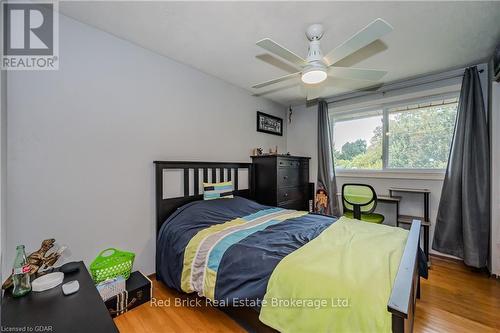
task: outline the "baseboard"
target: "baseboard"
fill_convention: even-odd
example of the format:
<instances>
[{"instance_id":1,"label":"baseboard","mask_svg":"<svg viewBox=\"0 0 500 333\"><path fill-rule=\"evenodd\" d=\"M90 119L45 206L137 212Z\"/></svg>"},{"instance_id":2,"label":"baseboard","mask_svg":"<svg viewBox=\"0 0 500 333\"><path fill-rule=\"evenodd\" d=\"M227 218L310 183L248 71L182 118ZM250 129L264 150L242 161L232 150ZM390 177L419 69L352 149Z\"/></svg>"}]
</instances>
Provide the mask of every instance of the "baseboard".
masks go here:
<instances>
[{"instance_id":1,"label":"baseboard","mask_svg":"<svg viewBox=\"0 0 500 333\"><path fill-rule=\"evenodd\" d=\"M446 261L463 265L468 268L473 272L488 274L490 278L499 279L500 279L500 276L495 274L490 273L490 272L487 267L479 269L467 266L463 261L462 259L453 258L437 254L430 254L431 259L434 258L444 261Z\"/></svg>"},{"instance_id":2,"label":"baseboard","mask_svg":"<svg viewBox=\"0 0 500 333\"><path fill-rule=\"evenodd\" d=\"M463 263L463 260L461 259L454 258L442 255L436 254L431 253L430 255L431 259L434 258L438 258L436 259L452 262L459 263Z\"/></svg>"}]
</instances>

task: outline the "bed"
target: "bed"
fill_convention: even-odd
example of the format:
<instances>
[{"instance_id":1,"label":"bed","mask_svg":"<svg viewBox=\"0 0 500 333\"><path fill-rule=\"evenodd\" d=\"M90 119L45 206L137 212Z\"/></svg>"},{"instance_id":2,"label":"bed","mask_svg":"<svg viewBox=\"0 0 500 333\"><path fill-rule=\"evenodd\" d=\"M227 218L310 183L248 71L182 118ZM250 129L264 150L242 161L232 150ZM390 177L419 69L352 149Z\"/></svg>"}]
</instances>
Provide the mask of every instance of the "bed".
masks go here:
<instances>
[{"instance_id":1,"label":"bed","mask_svg":"<svg viewBox=\"0 0 500 333\"><path fill-rule=\"evenodd\" d=\"M252 163L243 163L155 161L156 175L157 250L156 257L157 278L171 288L185 292L195 292L212 300L224 310L243 307L254 313L258 313L272 286L278 286L273 290L279 290L289 279L283 277L286 264L294 259L307 261L298 257L301 253L311 249L313 244L322 246L320 240L329 237L328 232L347 223L341 219L271 207L261 205L252 200ZM412 332L415 304L419 289L419 279L417 266L420 232L420 221L414 221L398 256L398 261L392 277L393 281L385 311L389 318L389 329L396 332ZM200 189L200 181L233 181L235 198L204 201ZM240 223L247 223L245 227L225 238L225 243L219 244L204 258L201 243L214 236L210 233L220 233L221 226L230 224L235 231ZM167 170L177 170L181 172L183 195L166 199L164 175ZM271 315L263 316L261 310L261 319L269 325L284 331L284 326L269 324ZM380 288L374 285L364 290L367 294ZM399 228L387 227L386 232L398 232ZM334 265L343 260L333 259L328 265ZM238 316L242 311L225 311ZM240 183L247 183L246 189L240 188ZM325 286L322 290L327 293L332 289ZM343 284L333 280L331 286ZM359 222L363 228L368 224ZM310 256L311 251L302 255ZM256 225L249 228L250 222ZM289 289L298 289L290 285ZM325 251L325 247L318 250Z\"/></svg>"}]
</instances>

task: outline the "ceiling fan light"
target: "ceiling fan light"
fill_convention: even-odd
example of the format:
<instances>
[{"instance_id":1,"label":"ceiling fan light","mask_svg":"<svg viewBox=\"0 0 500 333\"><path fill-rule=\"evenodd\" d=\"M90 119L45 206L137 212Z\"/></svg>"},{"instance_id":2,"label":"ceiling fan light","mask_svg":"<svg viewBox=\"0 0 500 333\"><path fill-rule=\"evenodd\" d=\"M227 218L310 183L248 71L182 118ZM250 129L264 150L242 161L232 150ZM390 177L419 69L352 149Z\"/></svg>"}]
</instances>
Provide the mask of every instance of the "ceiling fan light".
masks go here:
<instances>
[{"instance_id":1,"label":"ceiling fan light","mask_svg":"<svg viewBox=\"0 0 500 333\"><path fill-rule=\"evenodd\" d=\"M312 69L312 70L304 72L302 75L301 79L304 83L309 84L317 84L322 82L327 78L327 74L325 70L321 69Z\"/></svg>"}]
</instances>

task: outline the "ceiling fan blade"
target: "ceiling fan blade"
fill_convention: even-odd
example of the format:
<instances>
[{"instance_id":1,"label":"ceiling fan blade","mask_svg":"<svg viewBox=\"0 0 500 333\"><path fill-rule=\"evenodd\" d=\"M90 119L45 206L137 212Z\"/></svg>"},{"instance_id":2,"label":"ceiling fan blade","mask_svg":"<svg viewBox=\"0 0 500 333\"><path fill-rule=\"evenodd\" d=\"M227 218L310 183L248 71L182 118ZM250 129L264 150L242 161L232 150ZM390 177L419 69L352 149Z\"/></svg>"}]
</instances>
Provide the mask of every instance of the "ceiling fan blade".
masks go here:
<instances>
[{"instance_id":1,"label":"ceiling fan blade","mask_svg":"<svg viewBox=\"0 0 500 333\"><path fill-rule=\"evenodd\" d=\"M254 85L252 88L260 88L277 83L291 79L296 78L300 76L301 72L295 72L297 73L290 74L271 80Z\"/></svg>"},{"instance_id":2,"label":"ceiling fan blade","mask_svg":"<svg viewBox=\"0 0 500 333\"><path fill-rule=\"evenodd\" d=\"M330 66L343 59L353 53L375 41L393 30L392 26L382 19L378 18L335 49L331 51L323 58L326 64Z\"/></svg>"},{"instance_id":3,"label":"ceiling fan blade","mask_svg":"<svg viewBox=\"0 0 500 333\"><path fill-rule=\"evenodd\" d=\"M365 69L344 67L339 67L331 66L328 72L329 76L346 78L350 79L370 81L377 81L387 74L387 71L369 69Z\"/></svg>"},{"instance_id":4,"label":"ceiling fan blade","mask_svg":"<svg viewBox=\"0 0 500 333\"><path fill-rule=\"evenodd\" d=\"M268 38L264 38L255 44L270 52L296 65L301 66L305 65L306 61L302 58L291 51L280 45L272 40Z\"/></svg>"}]
</instances>

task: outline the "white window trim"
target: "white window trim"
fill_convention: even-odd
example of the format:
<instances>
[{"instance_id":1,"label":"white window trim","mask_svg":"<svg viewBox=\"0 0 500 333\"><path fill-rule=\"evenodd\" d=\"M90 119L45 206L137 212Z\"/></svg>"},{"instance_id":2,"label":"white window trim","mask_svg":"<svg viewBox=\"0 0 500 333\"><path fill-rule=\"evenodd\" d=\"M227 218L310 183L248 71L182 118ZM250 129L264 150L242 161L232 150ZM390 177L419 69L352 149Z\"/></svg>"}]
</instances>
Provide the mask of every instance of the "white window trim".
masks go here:
<instances>
[{"instance_id":1,"label":"white window trim","mask_svg":"<svg viewBox=\"0 0 500 333\"><path fill-rule=\"evenodd\" d=\"M445 169L387 169L383 170L355 169L336 169L336 177L357 178L379 178L402 179L427 180L437 180L441 181L444 180L445 174Z\"/></svg>"},{"instance_id":2,"label":"white window trim","mask_svg":"<svg viewBox=\"0 0 500 333\"><path fill-rule=\"evenodd\" d=\"M423 97L407 99L403 99L393 102L382 104L378 104L371 107L355 109L349 112L360 112L377 109L382 110L383 124L382 162L382 169L345 169L335 168L336 176L343 177L380 178L407 179L426 180L443 180L445 176L445 169L420 169L404 168L400 169L387 167L388 163L388 141L385 133L387 132L389 109L399 106L424 103L434 100L441 99L447 99L459 96L460 91L447 92L449 93L430 95ZM335 119L335 112L330 111L330 117ZM332 136L334 131L334 122L332 122L331 129ZM345 111L339 114L345 114Z\"/></svg>"}]
</instances>

